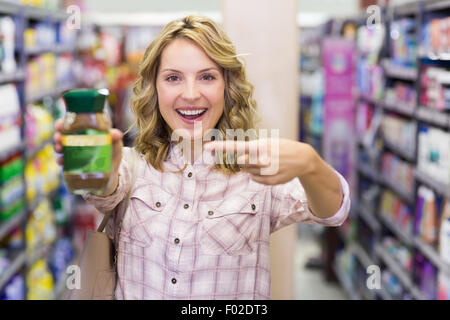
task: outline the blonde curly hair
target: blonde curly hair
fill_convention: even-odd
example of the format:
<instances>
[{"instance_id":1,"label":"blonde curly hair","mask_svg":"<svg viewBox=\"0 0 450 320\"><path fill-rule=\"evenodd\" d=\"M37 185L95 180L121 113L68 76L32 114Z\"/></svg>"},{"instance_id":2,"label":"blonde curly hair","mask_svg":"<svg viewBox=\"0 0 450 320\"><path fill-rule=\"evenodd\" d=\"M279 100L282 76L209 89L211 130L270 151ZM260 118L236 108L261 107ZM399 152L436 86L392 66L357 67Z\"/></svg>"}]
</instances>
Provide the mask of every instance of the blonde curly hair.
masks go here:
<instances>
[{"instance_id":1,"label":"blonde curly hair","mask_svg":"<svg viewBox=\"0 0 450 320\"><path fill-rule=\"evenodd\" d=\"M235 47L222 29L213 21L206 17L191 15L168 23L146 50L140 65L138 78L134 85L134 97L131 102L131 108L136 120L132 127L137 126L137 133L134 144L136 150L145 155L146 160L157 170L163 171L163 163L170 148L172 131L163 118L159 111L156 84L157 75L163 50L175 39L182 38L193 41L203 49L208 56L212 60L223 69L225 84L224 103L224 111L215 128L221 133L222 137L228 137L227 129L241 130L245 131L251 129L256 133L256 122L261 121L256 112L256 102L253 97L254 87L247 80L244 64L236 53ZM226 174L238 173L240 169L235 160L231 161L219 161L214 168Z\"/></svg>"}]
</instances>

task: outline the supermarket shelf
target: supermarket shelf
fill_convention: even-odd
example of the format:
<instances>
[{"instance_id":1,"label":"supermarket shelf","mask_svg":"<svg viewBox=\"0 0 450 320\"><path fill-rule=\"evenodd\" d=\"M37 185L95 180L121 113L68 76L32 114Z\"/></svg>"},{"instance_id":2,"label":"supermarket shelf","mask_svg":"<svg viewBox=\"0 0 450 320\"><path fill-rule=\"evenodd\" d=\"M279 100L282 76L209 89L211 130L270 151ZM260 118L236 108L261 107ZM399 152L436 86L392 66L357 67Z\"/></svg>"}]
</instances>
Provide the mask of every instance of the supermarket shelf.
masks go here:
<instances>
[{"instance_id":1,"label":"supermarket shelf","mask_svg":"<svg viewBox=\"0 0 450 320\"><path fill-rule=\"evenodd\" d=\"M385 248L380 245L376 245L375 249L380 258L383 260L391 272L397 277L404 287L404 288L408 290L415 299L420 300L424 299L420 291L413 283L410 277L406 271L392 258Z\"/></svg>"},{"instance_id":2,"label":"supermarket shelf","mask_svg":"<svg viewBox=\"0 0 450 320\"><path fill-rule=\"evenodd\" d=\"M65 19L70 16L66 13L61 11L51 11L45 8L41 8L24 5L17 4L5 1L0 1L0 13L4 14L15 15L23 14L26 18L33 19L40 19L60 21Z\"/></svg>"},{"instance_id":3,"label":"supermarket shelf","mask_svg":"<svg viewBox=\"0 0 450 320\"><path fill-rule=\"evenodd\" d=\"M420 107L419 107L416 113L416 118L421 121L447 129L450 128L450 114L442 112L436 109L428 107L422 106Z\"/></svg>"},{"instance_id":4,"label":"supermarket shelf","mask_svg":"<svg viewBox=\"0 0 450 320\"><path fill-rule=\"evenodd\" d=\"M10 74L0 74L0 83L21 82L20 81L25 81L25 73L23 70L19 70L15 72Z\"/></svg>"},{"instance_id":5,"label":"supermarket shelf","mask_svg":"<svg viewBox=\"0 0 450 320\"><path fill-rule=\"evenodd\" d=\"M0 162L1 162L18 153L23 153L25 150L25 143L22 142L21 144L9 150L1 152L0 155Z\"/></svg>"},{"instance_id":6,"label":"supermarket shelf","mask_svg":"<svg viewBox=\"0 0 450 320\"><path fill-rule=\"evenodd\" d=\"M370 257L363 247L356 243L352 245L352 249L357 258L366 269L370 266L375 265L377 265L375 263ZM379 289L372 289L375 293L376 294L380 296L385 300L392 300L392 298L390 294L385 290L383 286Z\"/></svg>"},{"instance_id":7,"label":"supermarket shelf","mask_svg":"<svg viewBox=\"0 0 450 320\"><path fill-rule=\"evenodd\" d=\"M41 194L37 196L36 197L32 202L28 204L28 212L33 212L43 200L48 199L50 199L56 197L59 191L59 188L55 188L57 189L51 191L47 194Z\"/></svg>"},{"instance_id":8,"label":"supermarket shelf","mask_svg":"<svg viewBox=\"0 0 450 320\"><path fill-rule=\"evenodd\" d=\"M361 173L372 180L377 183L379 183L381 182L380 177L377 171L369 166L363 163L359 163L358 165L358 169L360 172Z\"/></svg>"},{"instance_id":9,"label":"supermarket shelf","mask_svg":"<svg viewBox=\"0 0 450 320\"><path fill-rule=\"evenodd\" d=\"M26 252L24 251L23 251L16 257L0 278L0 290L2 290L8 283L13 276L25 265L27 258Z\"/></svg>"},{"instance_id":10,"label":"supermarket shelf","mask_svg":"<svg viewBox=\"0 0 450 320\"><path fill-rule=\"evenodd\" d=\"M419 57L422 59L436 61L441 61L446 62L450 61L450 54L448 53L438 53L427 51L422 50L421 52L420 50Z\"/></svg>"},{"instance_id":11,"label":"supermarket shelf","mask_svg":"<svg viewBox=\"0 0 450 320\"><path fill-rule=\"evenodd\" d=\"M374 265L374 263L367 252L364 249L364 248L357 243L353 243L355 244L352 244L352 250L356 256L357 258L365 268L370 267L368 266Z\"/></svg>"},{"instance_id":12,"label":"supermarket shelf","mask_svg":"<svg viewBox=\"0 0 450 320\"><path fill-rule=\"evenodd\" d=\"M411 206L413 205L415 200L413 195L412 194L407 192L400 187L399 187L394 183L389 180L390 179L382 175L382 178L383 184L387 187L403 200L406 204Z\"/></svg>"},{"instance_id":13,"label":"supermarket shelf","mask_svg":"<svg viewBox=\"0 0 450 320\"><path fill-rule=\"evenodd\" d=\"M405 244L409 246L413 246L414 244L414 240L412 236L406 232L402 230L396 225L388 218L382 214L380 214L380 219L387 228L393 233Z\"/></svg>"},{"instance_id":14,"label":"supermarket shelf","mask_svg":"<svg viewBox=\"0 0 450 320\"><path fill-rule=\"evenodd\" d=\"M417 3L412 3L410 2L408 3L397 5L394 7L394 14L397 16L410 16L415 15L419 12Z\"/></svg>"},{"instance_id":15,"label":"supermarket shelf","mask_svg":"<svg viewBox=\"0 0 450 320\"><path fill-rule=\"evenodd\" d=\"M392 152L405 159L410 162L414 162L415 160L415 153L412 153L407 151L402 147L396 145L390 142L385 138L384 137L383 142L384 146L386 147Z\"/></svg>"},{"instance_id":16,"label":"supermarket shelf","mask_svg":"<svg viewBox=\"0 0 450 320\"><path fill-rule=\"evenodd\" d=\"M363 219L375 233L377 233L381 230L381 226L379 222L377 220L374 215L374 210L371 210L367 208L363 205L359 205L357 209L359 214Z\"/></svg>"},{"instance_id":17,"label":"supermarket shelf","mask_svg":"<svg viewBox=\"0 0 450 320\"><path fill-rule=\"evenodd\" d=\"M414 81L418 78L418 73L417 68L411 67L401 66L394 63L388 59L385 59L382 61L382 65L384 69L386 76L403 80Z\"/></svg>"},{"instance_id":18,"label":"supermarket shelf","mask_svg":"<svg viewBox=\"0 0 450 320\"><path fill-rule=\"evenodd\" d=\"M447 9L450 9L450 1L448 0L428 0L426 6L425 4L425 9L429 11L435 11Z\"/></svg>"},{"instance_id":19,"label":"supermarket shelf","mask_svg":"<svg viewBox=\"0 0 450 320\"><path fill-rule=\"evenodd\" d=\"M75 51L77 47L73 46L55 45L51 45L53 46L46 46L29 48L25 48L25 54L28 55L37 55L47 53L59 54L66 53L71 53Z\"/></svg>"},{"instance_id":20,"label":"supermarket shelf","mask_svg":"<svg viewBox=\"0 0 450 320\"><path fill-rule=\"evenodd\" d=\"M10 2L4 1L0 1L0 13L3 14L17 15L18 14L23 10L23 6L18 5Z\"/></svg>"},{"instance_id":21,"label":"supermarket shelf","mask_svg":"<svg viewBox=\"0 0 450 320\"><path fill-rule=\"evenodd\" d=\"M66 283L67 277L65 273L63 272L55 286L54 292L54 296L56 300L60 300L63 299L64 295L64 294L66 291Z\"/></svg>"},{"instance_id":22,"label":"supermarket shelf","mask_svg":"<svg viewBox=\"0 0 450 320\"><path fill-rule=\"evenodd\" d=\"M399 114L410 117L413 117L415 113L415 108L404 104L405 103L398 102L400 103L389 102L385 101L383 104L383 108L388 111L392 111Z\"/></svg>"},{"instance_id":23,"label":"supermarket shelf","mask_svg":"<svg viewBox=\"0 0 450 320\"><path fill-rule=\"evenodd\" d=\"M381 283L381 289L377 290L375 290L375 293L380 296L383 300L394 300L392 296L389 292L389 291L384 288L388 286L384 283L386 282L382 280Z\"/></svg>"},{"instance_id":24,"label":"supermarket shelf","mask_svg":"<svg viewBox=\"0 0 450 320\"><path fill-rule=\"evenodd\" d=\"M14 260L7 270L3 274L0 278L0 291L4 287L15 274L24 266L29 267L33 265L37 261L47 255L51 248L51 245L45 245L41 246L37 246L35 251L28 257L26 250L23 250Z\"/></svg>"},{"instance_id":25,"label":"supermarket shelf","mask_svg":"<svg viewBox=\"0 0 450 320\"><path fill-rule=\"evenodd\" d=\"M41 20L57 21L61 21L68 18L69 16L68 14L62 11L54 11L43 8L28 6L23 6L24 10L24 14L26 18L30 19Z\"/></svg>"},{"instance_id":26,"label":"supermarket shelf","mask_svg":"<svg viewBox=\"0 0 450 320\"><path fill-rule=\"evenodd\" d=\"M446 263L440 256L438 252L430 245L424 242L423 242L420 238L416 237L414 239L414 243L417 249L418 248L422 253L422 254L426 256L439 270L444 272L450 275L450 264Z\"/></svg>"},{"instance_id":27,"label":"supermarket shelf","mask_svg":"<svg viewBox=\"0 0 450 320\"><path fill-rule=\"evenodd\" d=\"M46 244L44 245L40 245L36 246L36 248L34 252L27 258L25 263L27 267L30 267L40 259L41 259L47 256L47 255L51 249L52 245L50 244Z\"/></svg>"},{"instance_id":28,"label":"supermarket shelf","mask_svg":"<svg viewBox=\"0 0 450 320\"><path fill-rule=\"evenodd\" d=\"M334 271L337 277L339 282L346 293L350 300L362 300L360 296L355 290L350 280L340 269L337 265L336 262L333 266Z\"/></svg>"},{"instance_id":29,"label":"supermarket shelf","mask_svg":"<svg viewBox=\"0 0 450 320\"><path fill-rule=\"evenodd\" d=\"M0 224L0 241L12 232L12 230L19 226L25 219L28 215L28 214L27 210L23 210L23 211L17 214L16 214L11 218L7 220L7 221Z\"/></svg>"},{"instance_id":30,"label":"supermarket shelf","mask_svg":"<svg viewBox=\"0 0 450 320\"><path fill-rule=\"evenodd\" d=\"M377 100L376 99L369 96L365 94L359 94L359 99L373 105L377 106L381 105L381 101Z\"/></svg>"},{"instance_id":31,"label":"supermarket shelf","mask_svg":"<svg viewBox=\"0 0 450 320\"><path fill-rule=\"evenodd\" d=\"M448 198L450 198L450 186L448 186L444 184L439 182L432 178L427 174L417 169L414 170L414 175L416 179L422 183L427 185L433 189L438 193Z\"/></svg>"},{"instance_id":32,"label":"supermarket shelf","mask_svg":"<svg viewBox=\"0 0 450 320\"><path fill-rule=\"evenodd\" d=\"M34 103L40 101L47 97L53 98L57 98L61 96L66 91L74 89L77 86L73 84L69 84L71 85L62 86L54 90L52 90L33 95L28 96L26 99L27 104L32 103Z\"/></svg>"}]
</instances>

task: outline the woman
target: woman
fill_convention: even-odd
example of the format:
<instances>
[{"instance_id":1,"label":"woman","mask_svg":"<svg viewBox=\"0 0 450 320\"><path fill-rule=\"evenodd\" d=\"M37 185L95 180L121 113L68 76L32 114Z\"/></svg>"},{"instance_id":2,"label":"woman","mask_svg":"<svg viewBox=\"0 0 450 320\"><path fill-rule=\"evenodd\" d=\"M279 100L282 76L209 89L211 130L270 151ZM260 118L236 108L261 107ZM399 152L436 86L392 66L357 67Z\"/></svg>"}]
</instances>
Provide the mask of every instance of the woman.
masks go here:
<instances>
[{"instance_id":1,"label":"woman","mask_svg":"<svg viewBox=\"0 0 450 320\"><path fill-rule=\"evenodd\" d=\"M323 161L311 146L300 142L280 139L274 149L271 139L260 139L249 142L233 140L227 144L222 141L209 142L214 131L214 138L230 137L230 132L255 132L256 104L253 98L253 87L247 80L243 64L236 55L234 46L221 29L210 19L197 16L189 16L168 24L150 45L146 51L134 89L135 97L132 101L132 109L136 117L137 136L135 140L135 149L139 155L136 182L131 186L129 165L122 157L122 133L116 130L111 131L114 142L114 182L104 196L86 195L85 200L104 212L114 209L130 190L132 199L124 216L119 239L117 299L270 299L270 274L269 237L272 232L295 222L316 223L331 226L341 225L347 217L350 205L348 185L343 178ZM62 152L60 132L55 135L56 152ZM269 174L263 174L263 170L272 166L274 161L277 170ZM249 161L256 151L257 161ZM239 157L228 157L236 151ZM62 129L59 121L56 130Z\"/></svg>"}]
</instances>

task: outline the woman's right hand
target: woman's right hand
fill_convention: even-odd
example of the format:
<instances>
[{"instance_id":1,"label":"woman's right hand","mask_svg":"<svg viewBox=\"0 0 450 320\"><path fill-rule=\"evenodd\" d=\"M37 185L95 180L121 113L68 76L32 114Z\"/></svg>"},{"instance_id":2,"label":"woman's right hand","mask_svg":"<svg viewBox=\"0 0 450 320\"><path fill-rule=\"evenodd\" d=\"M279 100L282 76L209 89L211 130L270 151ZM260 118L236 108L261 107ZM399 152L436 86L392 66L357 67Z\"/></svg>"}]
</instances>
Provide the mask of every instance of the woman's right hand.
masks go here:
<instances>
[{"instance_id":1,"label":"woman's right hand","mask_svg":"<svg viewBox=\"0 0 450 320\"><path fill-rule=\"evenodd\" d=\"M112 139L112 164L111 177L110 182L104 194L106 196L110 195L116 190L118 183L118 174L120 165L122 158L123 140L123 134L120 130L116 129L111 129L110 132ZM63 158L62 133L63 121L64 120L60 119L55 122L55 133L53 137L54 143L54 148L55 152L61 155L57 159L58 164L63 167Z\"/></svg>"}]
</instances>

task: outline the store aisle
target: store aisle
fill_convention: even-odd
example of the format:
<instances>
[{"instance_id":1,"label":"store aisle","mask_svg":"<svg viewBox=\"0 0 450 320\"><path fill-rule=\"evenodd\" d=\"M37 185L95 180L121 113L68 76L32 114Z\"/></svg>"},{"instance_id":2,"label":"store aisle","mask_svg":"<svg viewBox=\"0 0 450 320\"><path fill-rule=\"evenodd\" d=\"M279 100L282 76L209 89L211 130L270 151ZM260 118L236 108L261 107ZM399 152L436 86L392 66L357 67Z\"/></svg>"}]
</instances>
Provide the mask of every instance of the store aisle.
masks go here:
<instances>
[{"instance_id":1,"label":"store aisle","mask_svg":"<svg viewBox=\"0 0 450 320\"><path fill-rule=\"evenodd\" d=\"M314 269L306 269L305 266L308 260L312 257L318 256L321 250L319 244L319 236L313 226L307 225L299 225L299 234L295 260L295 299L300 300L343 300L347 299L346 294L338 284L325 282L322 270Z\"/></svg>"}]
</instances>

